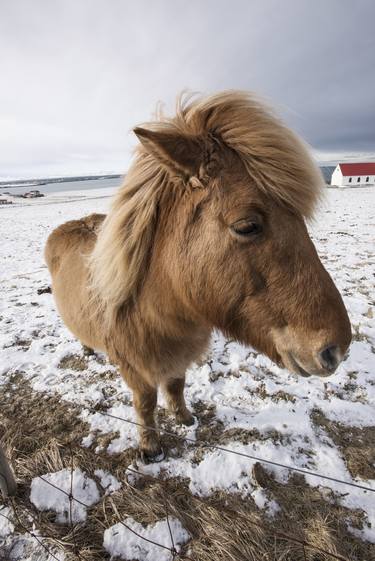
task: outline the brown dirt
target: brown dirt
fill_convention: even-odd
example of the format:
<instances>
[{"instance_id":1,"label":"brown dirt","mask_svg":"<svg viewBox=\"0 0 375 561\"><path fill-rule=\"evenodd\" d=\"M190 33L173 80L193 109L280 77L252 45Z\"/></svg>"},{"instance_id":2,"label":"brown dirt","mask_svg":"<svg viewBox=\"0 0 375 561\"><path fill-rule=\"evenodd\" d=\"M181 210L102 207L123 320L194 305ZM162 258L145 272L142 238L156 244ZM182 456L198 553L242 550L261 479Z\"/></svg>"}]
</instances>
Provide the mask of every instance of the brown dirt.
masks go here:
<instances>
[{"instance_id":1,"label":"brown dirt","mask_svg":"<svg viewBox=\"0 0 375 561\"><path fill-rule=\"evenodd\" d=\"M63 357L59 363L58 367L62 369L71 369L77 371L82 371L87 369L87 358L82 356L70 354Z\"/></svg>"},{"instance_id":2,"label":"brown dirt","mask_svg":"<svg viewBox=\"0 0 375 561\"><path fill-rule=\"evenodd\" d=\"M0 398L0 435L7 452L11 457L19 483L18 493L12 504L16 507L21 522L31 529L33 521L42 536L49 536L48 544L63 548L67 561L76 559L74 541L81 556L87 561L96 561L110 559L102 548L103 530L130 515L140 523L147 524L165 518L166 504L170 515L176 516L191 535L191 539L179 559L187 555L195 561L328 561L335 558L319 551L323 549L351 561L370 561L375 559L375 552L371 545L356 538L347 529L347 524L360 529L364 523L363 513L341 507L334 492L309 487L301 476L292 476L287 484L280 484L259 464L249 465L255 479L269 499L277 502L279 509L273 518L266 511L258 509L252 498L243 498L239 495L219 491L204 499L191 495L187 480L127 476L126 468L131 464L137 465L136 450L129 449L117 455L109 456L105 451L98 454L93 452L98 440L88 449L81 447L81 440L89 431L88 425L79 418L80 409L63 401L57 396L33 392L20 372L14 374L7 385L3 386ZM69 525L56 525L54 513L37 511L29 500L30 484L33 477L70 466L72 450L74 466L79 467L100 484L93 471L99 468L109 471L123 483L122 488L111 496L103 496L100 502L90 509L87 521L76 526L74 536ZM203 427L212 426L217 432L212 432L214 440L240 436L223 429L215 418L215 409L200 402L195 410L200 426L201 435L206 434ZM167 428L169 421L162 409L159 413L161 423ZM20 525L16 523L16 530L22 532Z\"/></svg>"},{"instance_id":3,"label":"brown dirt","mask_svg":"<svg viewBox=\"0 0 375 561\"><path fill-rule=\"evenodd\" d=\"M266 386L264 382L262 382L254 389L247 389L248 392L259 397L263 399L269 398L276 403L280 401L295 403L296 397L282 390L279 391L272 394L269 394L266 390Z\"/></svg>"}]
</instances>

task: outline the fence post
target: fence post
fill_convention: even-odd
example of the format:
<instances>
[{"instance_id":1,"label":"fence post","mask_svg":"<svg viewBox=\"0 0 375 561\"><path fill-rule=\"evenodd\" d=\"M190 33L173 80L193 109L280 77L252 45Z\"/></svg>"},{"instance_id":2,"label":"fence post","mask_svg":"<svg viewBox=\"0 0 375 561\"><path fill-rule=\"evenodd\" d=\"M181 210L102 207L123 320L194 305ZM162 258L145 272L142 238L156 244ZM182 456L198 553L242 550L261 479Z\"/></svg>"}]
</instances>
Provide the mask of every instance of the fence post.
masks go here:
<instances>
[{"instance_id":1,"label":"fence post","mask_svg":"<svg viewBox=\"0 0 375 561\"><path fill-rule=\"evenodd\" d=\"M0 489L2 494L4 498L15 494L17 489L17 484L12 470L9 464L1 445L0 446Z\"/></svg>"}]
</instances>

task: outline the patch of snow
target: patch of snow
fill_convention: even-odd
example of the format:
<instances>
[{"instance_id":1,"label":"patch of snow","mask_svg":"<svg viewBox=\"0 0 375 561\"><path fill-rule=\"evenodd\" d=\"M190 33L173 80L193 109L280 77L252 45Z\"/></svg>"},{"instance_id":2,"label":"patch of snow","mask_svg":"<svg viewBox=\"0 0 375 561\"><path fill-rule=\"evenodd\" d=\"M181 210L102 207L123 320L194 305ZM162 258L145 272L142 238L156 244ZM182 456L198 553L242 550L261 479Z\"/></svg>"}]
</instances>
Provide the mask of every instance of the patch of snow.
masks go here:
<instances>
[{"instance_id":1,"label":"patch of snow","mask_svg":"<svg viewBox=\"0 0 375 561\"><path fill-rule=\"evenodd\" d=\"M99 412L92 413L87 410L83 410L81 414L81 419L89 423L92 431L105 434L110 433L117 433L120 435L112 440L107 449L108 453L118 453L130 447L137 447L138 443L138 439L137 426L115 418L107 416L111 415L132 421L137 422L134 408L128 405L119 404L107 410L105 415Z\"/></svg>"},{"instance_id":2,"label":"patch of snow","mask_svg":"<svg viewBox=\"0 0 375 561\"><path fill-rule=\"evenodd\" d=\"M144 527L133 519L129 517L124 520L124 523L132 529L130 530L120 523L116 524L105 531L103 545L107 552L114 557L119 557L123 559L135 559L141 561L171 561L173 557L170 551L148 542L141 538L143 537L168 548L172 548L171 538L166 518L157 522ZM174 517L169 517L169 523L175 547L178 552L181 546L189 540L189 534L182 526L180 521ZM142 537L139 537L134 534L132 530Z\"/></svg>"},{"instance_id":3,"label":"patch of snow","mask_svg":"<svg viewBox=\"0 0 375 561\"><path fill-rule=\"evenodd\" d=\"M106 494L110 494L115 492L121 488L122 484L118 481L116 477L115 477L107 471L101 469L97 469L94 473L100 479L100 483L103 488L106 492Z\"/></svg>"},{"instance_id":4,"label":"patch of snow","mask_svg":"<svg viewBox=\"0 0 375 561\"><path fill-rule=\"evenodd\" d=\"M251 495L259 509L266 509L268 515L272 517L276 515L280 511L280 507L275 500L270 500L263 489L258 488L251 493Z\"/></svg>"},{"instance_id":5,"label":"patch of snow","mask_svg":"<svg viewBox=\"0 0 375 561\"><path fill-rule=\"evenodd\" d=\"M6 507L2 505L0 508L0 546L1 544L1 538L5 538L10 534L14 532L14 525L11 521L13 517L13 511L10 507Z\"/></svg>"},{"instance_id":6,"label":"patch of snow","mask_svg":"<svg viewBox=\"0 0 375 561\"><path fill-rule=\"evenodd\" d=\"M27 534L18 535L17 533L9 549L9 561L65 561L65 556L64 552L44 540L42 535L38 539L43 543L41 543L35 538ZM33 532L37 538L40 534L36 529Z\"/></svg>"},{"instance_id":7,"label":"patch of snow","mask_svg":"<svg viewBox=\"0 0 375 561\"><path fill-rule=\"evenodd\" d=\"M70 523L70 502L69 497L66 493L70 494L71 484L71 469L64 469L60 471L43 475L44 479L60 489L56 489L38 477L32 480L31 487L30 500L38 509L43 511L48 510L54 511L57 515L56 519L58 523ZM73 471L73 478L72 493L73 497L84 504L79 503L75 500L72 501L72 523L86 521L87 515L87 507L91 506L99 501L100 497L98 489L94 481L78 468Z\"/></svg>"}]
</instances>

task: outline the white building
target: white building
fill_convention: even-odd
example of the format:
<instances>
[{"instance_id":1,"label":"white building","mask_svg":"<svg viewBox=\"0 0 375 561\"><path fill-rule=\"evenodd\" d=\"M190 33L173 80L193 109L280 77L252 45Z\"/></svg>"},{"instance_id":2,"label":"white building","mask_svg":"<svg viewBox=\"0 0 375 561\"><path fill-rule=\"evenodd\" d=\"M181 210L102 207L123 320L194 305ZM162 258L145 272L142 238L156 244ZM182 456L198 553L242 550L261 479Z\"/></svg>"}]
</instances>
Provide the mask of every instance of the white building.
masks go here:
<instances>
[{"instance_id":1,"label":"white building","mask_svg":"<svg viewBox=\"0 0 375 561\"><path fill-rule=\"evenodd\" d=\"M375 182L375 162L368 163L352 163L338 164L332 174L331 181L331 185L342 187L374 186Z\"/></svg>"}]
</instances>

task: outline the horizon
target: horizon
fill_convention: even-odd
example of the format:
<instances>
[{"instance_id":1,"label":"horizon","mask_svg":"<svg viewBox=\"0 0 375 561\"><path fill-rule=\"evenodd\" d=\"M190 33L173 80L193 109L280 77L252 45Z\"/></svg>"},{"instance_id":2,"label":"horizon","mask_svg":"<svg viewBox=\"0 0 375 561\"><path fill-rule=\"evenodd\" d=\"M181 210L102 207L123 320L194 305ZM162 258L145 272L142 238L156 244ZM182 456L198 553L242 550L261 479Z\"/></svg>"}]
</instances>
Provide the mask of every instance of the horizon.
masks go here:
<instances>
[{"instance_id":1,"label":"horizon","mask_svg":"<svg viewBox=\"0 0 375 561\"><path fill-rule=\"evenodd\" d=\"M111 177L111 176L118 177L125 176L128 170L121 171L117 171L82 173L50 174L34 176L34 175L21 176L17 177L16 176L4 177L0 175L0 188L2 184L8 185L18 181L38 181L46 179L79 179L84 178L91 179L89 178ZM340 160L316 161L317 166L320 168L329 167L335 167L341 163L368 163L375 162L375 155L370 155L370 157L366 159L362 158L356 159L351 156L347 158L341 158Z\"/></svg>"}]
</instances>

